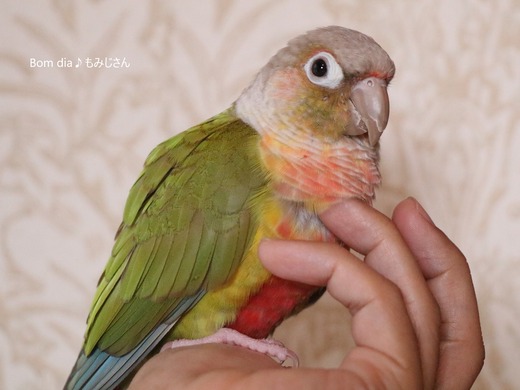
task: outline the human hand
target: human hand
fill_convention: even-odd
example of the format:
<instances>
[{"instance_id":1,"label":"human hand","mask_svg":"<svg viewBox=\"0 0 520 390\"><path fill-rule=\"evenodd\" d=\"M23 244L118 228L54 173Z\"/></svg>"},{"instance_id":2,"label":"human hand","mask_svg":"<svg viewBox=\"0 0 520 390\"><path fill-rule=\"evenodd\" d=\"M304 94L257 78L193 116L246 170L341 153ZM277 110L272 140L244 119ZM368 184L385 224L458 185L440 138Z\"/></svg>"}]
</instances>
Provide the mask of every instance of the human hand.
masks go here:
<instances>
[{"instance_id":1,"label":"human hand","mask_svg":"<svg viewBox=\"0 0 520 390\"><path fill-rule=\"evenodd\" d=\"M283 278L315 285L326 285L329 293L352 313L352 333L356 347L347 354L337 369L296 368L283 369L267 356L239 347L220 344L213 344L167 350L154 357L139 371L131 385L130 389L235 389L296 388L300 389L329 388L413 388L466 389L471 387L483 364L484 352L475 295L468 266L463 255L447 237L433 225L420 205L414 199L407 199L397 206L391 219L359 201L353 200L334 206L321 215L323 222L349 247L366 256L363 263L345 249L335 244L299 241L267 240L261 244L259 251L263 264L274 274Z\"/></svg>"}]
</instances>

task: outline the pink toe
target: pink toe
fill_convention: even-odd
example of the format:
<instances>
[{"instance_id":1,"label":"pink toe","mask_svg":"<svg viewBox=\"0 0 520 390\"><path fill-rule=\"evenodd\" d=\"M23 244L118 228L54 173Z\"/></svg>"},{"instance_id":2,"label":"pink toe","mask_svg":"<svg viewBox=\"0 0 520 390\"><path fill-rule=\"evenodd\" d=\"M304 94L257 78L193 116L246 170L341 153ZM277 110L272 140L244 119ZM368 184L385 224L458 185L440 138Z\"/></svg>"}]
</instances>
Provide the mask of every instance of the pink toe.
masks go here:
<instances>
[{"instance_id":1,"label":"pink toe","mask_svg":"<svg viewBox=\"0 0 520 390\"><path fill-rule=\"evenodd\" d=\"M162 347L161 351L183 347L203 344L216 343L221 343L234 345L267 355L281 363L291 359L293 368L300 364L296 353L286 348L283 344L276 340L270 339L254 339L234 330L226 328L222 328L214 334L200 339L185 339L168 342Z\"/></svg>"}]
</instances>

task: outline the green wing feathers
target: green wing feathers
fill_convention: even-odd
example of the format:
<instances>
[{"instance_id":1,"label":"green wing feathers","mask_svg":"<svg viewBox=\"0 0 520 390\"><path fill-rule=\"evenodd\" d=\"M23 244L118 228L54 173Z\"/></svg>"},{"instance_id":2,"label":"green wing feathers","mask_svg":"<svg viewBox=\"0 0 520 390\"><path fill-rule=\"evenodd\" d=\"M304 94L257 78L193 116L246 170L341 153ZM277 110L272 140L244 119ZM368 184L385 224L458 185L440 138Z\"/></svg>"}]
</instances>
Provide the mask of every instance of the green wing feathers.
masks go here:
<instances>
[{"instance_id":1,"label":"green wing feathers","mask_svg":"<svg viewBox=\"0 0 520 390\"><path fill-rule=\"evenodd\" d=\"M232 111L227 111L168 140L155 148L148 157L141 175L130 191L124 213L123 221L118 231L112 253L98 286L88 321L85 348L87 356L96 346L114 355L124 354L133 348L158 324L173 312L187 298L202 290L211 290L226 283L239 264L256 228L256 221L250 206L265 190L265 177L260 168L257 143L259 138L255 131L233 115Z\"/></svg>"}]
</instances>

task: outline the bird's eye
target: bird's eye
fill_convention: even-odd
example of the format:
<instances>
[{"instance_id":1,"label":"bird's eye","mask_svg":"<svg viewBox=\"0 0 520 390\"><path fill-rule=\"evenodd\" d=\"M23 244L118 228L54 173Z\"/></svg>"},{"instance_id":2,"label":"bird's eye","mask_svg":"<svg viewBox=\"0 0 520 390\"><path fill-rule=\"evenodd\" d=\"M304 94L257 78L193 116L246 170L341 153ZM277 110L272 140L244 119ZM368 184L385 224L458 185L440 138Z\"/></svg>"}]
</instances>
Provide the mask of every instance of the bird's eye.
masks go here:
<instances>
[{"instance_id":1,"label":"bird's eye","mask_svg":"<svg viewBox=\"0 0 520 390\"><path fill-rule=\"evenodd\" d=\"M328 69L327 68L327 63L322 58L318 58L317 60L316 58L312 64L311 70L313 75L317 77L324 77L327 73Z\"/></svg>"},{"instance_id":2,"label":"bird's eye","mask_svg":"<svg viewBox=\"0 0 520 390\"><path fill-rule=\"evenodd\" d=\"M332 55L327 52L320 52L308 60L304 67L308 79L314 84L332 89L338 87L343 79L343 72L340 66Z\"/></svg>"}]
</instances>

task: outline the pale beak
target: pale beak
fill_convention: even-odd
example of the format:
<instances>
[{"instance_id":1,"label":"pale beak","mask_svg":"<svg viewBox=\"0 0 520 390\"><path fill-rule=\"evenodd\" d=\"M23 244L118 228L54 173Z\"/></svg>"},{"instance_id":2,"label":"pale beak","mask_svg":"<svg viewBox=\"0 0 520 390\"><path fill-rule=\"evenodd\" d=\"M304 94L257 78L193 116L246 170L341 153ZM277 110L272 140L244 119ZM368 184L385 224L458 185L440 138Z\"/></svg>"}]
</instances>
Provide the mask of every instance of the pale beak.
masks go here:
<instances>
[{"instance_id":1,"label":"pale beak","mask_svg":"<svg viewBox=\"0 0 520 390\"><path fill-rule=\"evenodd\" d=\"M387 90L387 83L383 80L376 77L368 77L355 84L352 89L350 100L354 109L351 111L354 116L355 128L350 130L349 135L360 135L368 132L368 138L371 146L375 146L379 140L380 137L388 122L389 114L389 100Z\"/></svg>"}]
</instances>

